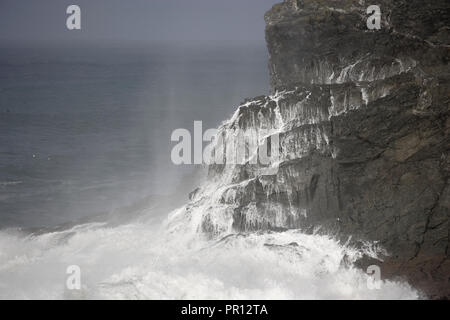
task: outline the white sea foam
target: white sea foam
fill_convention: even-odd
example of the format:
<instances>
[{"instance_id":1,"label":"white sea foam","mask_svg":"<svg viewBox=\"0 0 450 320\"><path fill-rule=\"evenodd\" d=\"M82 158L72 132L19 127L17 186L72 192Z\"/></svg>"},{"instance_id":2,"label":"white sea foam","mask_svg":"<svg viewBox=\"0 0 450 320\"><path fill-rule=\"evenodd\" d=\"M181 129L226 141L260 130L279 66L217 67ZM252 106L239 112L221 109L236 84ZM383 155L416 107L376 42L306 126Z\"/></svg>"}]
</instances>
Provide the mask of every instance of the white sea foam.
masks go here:
<instances>
[{"instance_id":1,"label":"white sea foam","mask_svg":"<svg viewBox=\"0 0 450 320\"><path fill-rule=\"evenodd\" d=\"M383 281L379 290L371 290L368 285L369 276L351 264L361 255L360 251L342 244L330 237L317 234L309 235L297 230L275 233L251 233L243 235L233 235L233 210L242 189L255 180L253 176L244 181L235 182L238 167L228 166L200 189L189 204L173 212L162 225L150 219L114 227L103 224L89 224L76 226L68 230L28 236L12 231L0 231L0 298L24 299L28 298L49 299L401 299L414 299L419 297L419 293L404 282ZM329 144L327 136L320 130L301 131L297 139L288 144L288 155L299 157L313 145L319 150ZM75 264L81 268L81 291L66 289L67 268ZM272 133L281 132L286 125L280 110L279 100L289 92L281 92L270 98L277 104L275 122L271 127ZM255 224L260 217L256 208L256 202L251 202L246 209L246 221ZM201 231L206 222L207 227L214 229L216 239L207 241ZM271 211L275 213L274 225L283 225L281 210L275 204ZM230 121L223 123L222 129L235 124L240 115L239 109ZM315 114L305 114L311 123L319 121ZM277 185L266 184L267 191L276 192ZM303 216L309 215L305 208L297 213ZM364 253L374 256L369 245ZM255 127L256 117L250 119L251 127ZM295 178L295 172L289 174Z\"/></svg>"},{"instance_id":2,"label":"white sea foam","mask_svg":"<svg viewBox=\"0 0 450 320\"><path fill-rule=\"evenodd\" d=\"M93 224L76 227L66 231L50 233L34 236L25 236L12 232L0 231L0 298L85 299L211 299L390 299L418 299L418 293L405 283L384 281L379 290L369 290L367 283L368 275L348 264L344 264L343 260L352 261L360 253L354 249L343 246L331 238L323 235L307 235L296 230L280 233L256 233L244 235L232 235L220 240L202 240L200 235L192 236L170 233L163 228L155 228L154 223L142 222L115 227ZM81 269L82 290L69 292L66 287L66 270L69 265L78 265Z\"/></svg>"}]
</instances>

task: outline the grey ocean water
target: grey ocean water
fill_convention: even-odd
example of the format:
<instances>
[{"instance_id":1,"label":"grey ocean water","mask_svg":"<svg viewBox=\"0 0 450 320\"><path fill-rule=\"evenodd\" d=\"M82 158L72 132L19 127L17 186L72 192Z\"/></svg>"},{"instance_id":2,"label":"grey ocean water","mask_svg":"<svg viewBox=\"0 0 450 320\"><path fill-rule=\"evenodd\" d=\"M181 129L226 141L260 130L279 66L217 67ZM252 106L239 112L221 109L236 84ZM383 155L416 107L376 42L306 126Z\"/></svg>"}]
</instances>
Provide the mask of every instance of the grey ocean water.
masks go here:
<instances>
[{"instance_id":1,"label":"grey ocean water","mask_svg":"<svg viewBox=\"0 0 450 320\"><path fill-rule=\"evenodd\" d=\"M237 104L245 98L268 93L268 79L266 49L262 46L235 45L229 46L159 46L134 48L1 48L0 53L0 228L13 227L47 227L111 212L127 214L141 206L150 206L159 201L174 206L185 201L187 192L194 185L190 178L193 168L178 168L170 162L170 151L174 144L170 141L171 132L177 128L193 129L193 120L202 120L204 129L215 127L232 114Z\"/></svg>"},{"instance_id":2,"label":"grey ocean water","mask_svg":"<svg viewBox=\"0 0 450 320\"><path fill-rule=\"evenodd\" d=\"M194 120L202 120L204 128L215 127L234 112L237 104L244 98L266 93L268 86L265 49L244 47L214 47L206 48L170 47L163 50L144 49L61 50L0 50L0 298L11 299L372 299L415 299L418 293L402 282L384 281L380 290L369 290L368 274L341 261L354 261L360 252L325 235L303 233L299 230L231 235L217 242L198 236L197 229L203 210L197 210L191 219L179 220L177 216L184 208L173 212L163 225L154 216L166 217L169 209L186 202L187 191L196 186L190 176L194 168L178 168L170 162L171 134L175 128L192 128ZM82 271L82 290L66 290L67 266L78 265ZM108 224L86 223L86 216L91 222L108 218ZM26 231L2 230L9 227L23 227ZM126 220L127 216L135 217L142 212L140 220Z\"/></svg>"}]
</instances>

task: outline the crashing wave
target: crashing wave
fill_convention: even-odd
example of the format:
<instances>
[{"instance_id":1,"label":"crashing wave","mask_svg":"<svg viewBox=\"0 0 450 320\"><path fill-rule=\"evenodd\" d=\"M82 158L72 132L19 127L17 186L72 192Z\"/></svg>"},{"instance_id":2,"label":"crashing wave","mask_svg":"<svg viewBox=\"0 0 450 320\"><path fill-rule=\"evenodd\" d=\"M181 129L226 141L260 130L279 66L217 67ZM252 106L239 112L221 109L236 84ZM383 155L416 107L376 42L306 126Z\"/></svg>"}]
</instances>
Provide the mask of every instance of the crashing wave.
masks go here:
<instances>
[{"instance_id":1,"label":"crashing wave","mask_svg":"<svg viewBox=\"0 0 450 320\"><path fill-rule=\"evenodd\" d=\"M64 231L32 236L25 236L11 232L0 232L0 298L17 299L226 299L415 299L419 297L417 292L405 283L382 281L379 290L370 290L367 284L370 277L362 271L352 266L352 262L361 255L361 251L339 243L330 237L321 235L307 235L299 231L235 234L215 240L207 240L177 235L155 227L152 223L136 223L111 228L100 225L83 225ZM67 290L65 285L67 277L66 270L69 265L78 265L81 271L81 290Z\"/></svg>"}]
</instances>

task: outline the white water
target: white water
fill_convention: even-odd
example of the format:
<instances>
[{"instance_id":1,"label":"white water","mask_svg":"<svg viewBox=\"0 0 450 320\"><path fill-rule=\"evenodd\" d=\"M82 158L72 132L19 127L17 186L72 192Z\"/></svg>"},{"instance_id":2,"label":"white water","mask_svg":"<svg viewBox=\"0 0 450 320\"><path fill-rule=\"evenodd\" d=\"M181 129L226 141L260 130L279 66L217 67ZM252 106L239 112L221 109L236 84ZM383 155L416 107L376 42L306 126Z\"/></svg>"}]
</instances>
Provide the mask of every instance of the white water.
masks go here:
<instances>
[{"instance_id":1,"label":"white water","mask_svg":"<svg viewBox=\"0 0 450 320\"><path fill-rule=\"evenodd\" d=\"M199 235L180 235L169 233L162 227L152 227L155 222L138 222L116 227L108 227L97 224L78 226L66 231L26 237L11 231L0 232L0 298L26 299L30 298L49 299L268 299L417 299L419 294L406 284L384 281L379 290L369 290L367 283L368 276L361 271L350 266L344 266L341 262L346 254L350 260L357 258L359 251L340 245L329 237L318 235L306 235L299 231L231 236L219 241L203 241ZM78 265L81 269L82 291L66 291L66 270L69 265ZM294 242L298 245L289 245Z\"/></svg>"},{"instance_id":2,"label":"white water","mask_svg":"<svg viewBox=\"0 0 450 320\"><path fill-rule=\"evenodd\" d=\"M173 212L163 224L154 220L145 220L115 227L99 224L80 225L68 230L33 236L26 236L14 231L0 231L0 298L25 299L33 298L38 299L412 299L419 298L419 294L406 283L383 281L379 290L369 290L368 281L369 275L351 265L363 252L338 243L330 237L318 234L308 235L296 230L280 233L255 233L243 235L229 235L232 230L232 215L238 189L252 179L234 184L235 166L230 166L202 187L191 203ZM312 141L318 150L323 143L328 144L327 138L315 132L316 140L305 136L303 144L291 143L290 155L297 157L310 148L303 146ZM80 266L82 290L77 291L66 290L67 268L73 265ZM198 231L204 221L209 221L223 240L205 240ZM277 103L275 124L269 127L276 132L285 126L278 102L287 92L282 92L270 98ZM257 219L256 210L247 209L247 220ZM224 126L232 126L240 115L239 110ZM250 117L251 127L258 128L255 117ZM275 216L275 225L282 225L282 217ZM304 208L297 213L303 215L308 214ZM272 211L281 213L275 206ZM373 255L372 250L365 253Z\"/></svg>"}]
</instances>

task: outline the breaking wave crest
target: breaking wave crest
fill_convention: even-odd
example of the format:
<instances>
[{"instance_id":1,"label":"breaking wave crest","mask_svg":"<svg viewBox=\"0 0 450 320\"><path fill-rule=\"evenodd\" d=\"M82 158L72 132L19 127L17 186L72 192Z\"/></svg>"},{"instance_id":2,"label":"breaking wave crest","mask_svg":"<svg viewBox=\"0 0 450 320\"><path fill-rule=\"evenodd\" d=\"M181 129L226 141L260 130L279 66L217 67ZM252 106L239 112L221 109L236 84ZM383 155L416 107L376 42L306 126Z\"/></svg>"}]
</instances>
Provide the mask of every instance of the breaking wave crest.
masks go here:
<instances>
[{"instance_id":1,"label":"breaking wave crest","mask_svg":"<svg viewBox=\"0 0 450 320\"><path fill-rule=\"evenodd\" d=\"M331 237L316 234L310 235L297 230L276 233L272 232L229 235L219 240L205 240L199 235L173 234L149 221L113 227L102 224L89 224L77 226L68 230L37 235L24 235L14 231L0 231L0 298L25 299L33 298L44 299L414 299L419 297L417 292L406 283L383 281L379 290L370 290L367 284L368 275L351 264L362 252L348 246L340 244ZM67 269L72 264L81 268L81 290L70 291L66 289Z\"/></svg>"}]
</instances>

